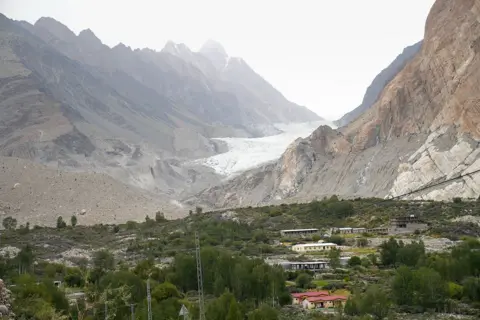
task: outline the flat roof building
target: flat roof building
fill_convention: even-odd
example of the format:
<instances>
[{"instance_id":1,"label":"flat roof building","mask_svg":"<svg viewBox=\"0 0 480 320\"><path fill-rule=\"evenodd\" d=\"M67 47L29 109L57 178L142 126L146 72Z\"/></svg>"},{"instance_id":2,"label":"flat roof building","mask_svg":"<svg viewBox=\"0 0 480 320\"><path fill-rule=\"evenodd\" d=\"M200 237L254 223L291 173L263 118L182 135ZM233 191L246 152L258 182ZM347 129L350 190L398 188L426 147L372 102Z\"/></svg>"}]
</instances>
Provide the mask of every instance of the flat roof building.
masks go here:
<instances>
[{"instance_id":1,"label":"flat roof building","mask_svg":"<svg viewBox=\"0 0 480 320\"><path fill-rule=\"evenodd\" d=\"M317 261L299 262L295 262L285 261L278 264L281 266L286 270L290 270L294 271L299 270L307 270L315 272L318 271L324 270L329 268L329 265L327 261Z\"/></svg>"},{"instance_id":2,"label":"flat roof building","mask_svg":"<svg viewBox=\"0 0 480 320\"><path fill-rule=\"evenodd\" d=\"M308 229L295 229L281 230L280 232L282 236L302 236L315 234L319 232L319 230L315 228L312 228Z\"/></svg>"},{"instance_id":3,"label":"flat roof building","mask_svg":"<svg viewBox=\"0 0 480 320\"><path fill-rule=\"evenodd\" d=\"M399 217L391 219L389 232L390 234L411 233L415 232L417 230L423 230L428 228L428 224L415 215L408 215L410 216Z\"/></svg>"},{"instance_id":4,"label":"flat roof building","mask_svg":"<svg viewBox=\"0 0 480 320\"><path fill-rule=\"evenodd\" d=\"M337 248L338 246L337 244L331 243L327 243L320 242L316 243L299 244L292 246L292 250L298 252L315 252L329 250L333 248Z\"/></svg>"}]
</instances>

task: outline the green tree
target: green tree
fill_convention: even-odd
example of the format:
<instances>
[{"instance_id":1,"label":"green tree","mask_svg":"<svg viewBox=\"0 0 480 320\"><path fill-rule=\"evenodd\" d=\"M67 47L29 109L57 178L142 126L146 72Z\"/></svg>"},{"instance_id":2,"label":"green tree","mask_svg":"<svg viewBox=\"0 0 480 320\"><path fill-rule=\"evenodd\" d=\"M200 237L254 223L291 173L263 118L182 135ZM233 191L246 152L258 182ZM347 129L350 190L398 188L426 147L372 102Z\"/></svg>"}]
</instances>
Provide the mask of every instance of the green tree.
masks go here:
<instances>
[{"instance_id":1,"label":"green tree","mask_svg":"<svg viewBox=\"0 0 480 320\"><path fill-rule=\"evenodd\" d=\"M425 258L425 248L424 244L421 240L420 242L413 242L398 248L396 259L396 263L406 265L412 267L416 266L421 260Z\"/></svg>"},{"instance_id":2,"label":"green tree","mask_svg":"<svg viewBox=\"0 0 480 320\"><path fill-rule=\"evenodd\" d=\"M354 256L350 258L348 262L348 265L351 267L357 266L362 264L362 260L357 256Z\"/></svg>"},{"instance_id":3,"label":"green tree","mask_svg":"<svg viewBox=\"0 0 480 320\"><path fill-rule=\"evenodd\" d=\"M278 301L281 307L282 306L293 304L292 303L292 297L290 293L288 292L281 292L278 296Z\"/></svg>"},{"instance_id":4,"label":"green tree","mask_svg":"<svg viewBox=\"0 0 480 320\"><path fill-rule=\"evenodd\" d=\"M413 305L414 292L415 290L414 275L413 271L409 268L405 266L400 266L396 271L396 273L393 279L392 287L392 291L395 302L399 305Z\"/></svg>"},{"instance_id":5,"label":"green tree","mask_svg":"<svg viewBox=\"0 0 480 320\"><path fill-rule=\"evenodd\" d=\"M464 279L462 285L463 283L463 295L471 301L480 301L480 278L473 277L469 277L465 279Z\"/></svg>"},{"instance_id":6,"label":"green tree","mask_svg":"<svg viewBox=\"0 0 480 320\"><path fill-rule=\"evenodd\" d=\"M329 252L328 254L329 264L331 268L336 269L340 267L340 262L341 250L336 248L332 248Z\"/></svg>"},{"instance_id":7,"label":"green tree","mask_svg":"<svg viewBox=\"0 0 480 320\"><path fill-rule=\"evenodd\" d=\"M220 296L220 297L216 299L207 306L206 314L208 319L215 320L225 320L229 314L231 308L231 304L237 303L233 294L227 291ZM234 313L230 316L236 316ZM235 313L235 310L231 311ZM236 307L238 311L238 305L237 307Z\"/></svg>"},{"instance_id":8,"label":"green tree","mask_svg":"<svg viewBox=\"0 0 480 320\"><path fill-rule=\"evenodd\" d=\"M196 214L201 214L203 212L203 208L198 206L196 208Z\"/></svg>"},{"instance_id":9,"label":"green tree","mask_svg":"<svg viewBox=\"0 0 480 320\"><path fill-rule=\"evenodd\" d=\"M297 287L306 289L307 288L310 286L312 279L312 278L309 274L305 273L302 273L298 275L296 279L296 283Z\"/></svg>"},{"instance_id":10,"label":"green tree","mask_svg":"<svg viewBox=\"0 0 480 320\"><path fill-rule=\"evenodd\" d=\"M166 300L170 298L180 298L182 297L176 286L168 282L166 282L156 286L152 292L152 297L158 301Z\"/></svg>"},{"instance_id":11,"label":"green tree","mask_svg":"<svg viewBox=\"0 0 480 320\"><path fill-rule=\"evenodd\" d=\"M75 227L77 224L77 217L74 215L72 215L71 219L71 223L72 227Z\"/></svg>"},{"instance_id":12,"label":"green tree","mask_svg":"<svg viewBox=\"0 0 480 320\"><path fill-rule=\"evenodd\" d=\"M85 283L84 278L84 276L82 272L79 268L67 268L66 270L66 274L64 278L65 283L70 287L83 287Z\"/></svg>"},{"instance_id":13,"label":"green tree","mask_svg":"<svg viewBox=\"0 0 480 320\"><path fill-rule=\"evenodd\" d=\"M444 305L447 294L447 288L445 282L441 277L439 273L432 269L423 267L418 270L414 272L415 290L416 304L422 307L426 310L431 309L439 310L443 310Z\"/></svg>"},{"instance_id":14,"label":"green tree","mask_svg":"<svg viewBox=\"0 0 480 320\"><path fill-rule=\"evenodd\" d=\"M350 201L342 200L344 201L334 201L328 204L327 208L331 215L335 216L339 218L347 218L351 216L355 213L353 205Z\"/></svg>"},{"instance_id":15,"label":"green tree","mask_svg":"<svg viewBox=\"0 0 480 320\"><path fill-rule=\"evenodd\" d=\"M57 221L56 225L58 229L65 228L67 225L65 221L64 221L62 216L60 216L57 219Z\"/></svg>"},{"instance_id":16,"label":"green tree","mask_svg":"<svg viewBox=\"0 0 480 320\"><path fill-rule=\"evenodd\" d=\"M229 310L227 315L226 320L242 320L243 318L237 302L235 299L232 299L230 303Z\"/></svg>"},{"instance_id":17,"label":"green tree","mask_svg":"<svg viewBox=\"0 0 480 320\"><path fill-rule=\"evenodd\" d=\"M100 250L96 252L95 251L93 258L93 264L94 268L98 269L102 269L106 271L109 271L114 270L115 266L115 260L113 254L111 253L107 250Z\"/></svg>"},{"instance_id":18,"label":"green tree","mask_svg":"<svg viewBox=\"0 0 480 320\"><path fill-rule=\"evenodd\" d=\"M15 230L17 225L17 220L15 218L9 217L7 217L3 219L2 223L3 227L7 230Z\"/></svg>"},{"instance_id":19,"label":"green tree","mask_svg":"<svg viewBox=\"0 0 480 320\"><path fill-rule=\"evenodd\" d=\"M464 288L460 285L457 284L453 282L449 282L447 285L448 290L448 294L449 298L454 299L461 299L463 295L464 291Z\"/></svg>"},{"instance_id":20,"label":"green tree","mask_svg":"<svg viewBox=\"0 0 480 320\"><path fill-rule=\"evenodd\" d=\"M356 245L359 247L367 247L368 245L368 239L366 238L358 238L356 241Z\"/></svg>"},{"instance_id":21,"label":"green tree","mask_svg":"<svg viewBox=\"0 0 480 320\"><path fill-rule=\"evenodd\" d=\"M27 244L26 246L21 249L16 258L18 262L18 268L20 273L24 273L28 272L33 264L35 258L34 256L33 249L31 245Z\"/></svg>"},{"instance_id":22,"label":"green tree","mask_svg":"<svg viewBox=\"0 0 480 320\"><path fill-rule=\"evenodd\" d=\"M57 274L57 270L55 265L50 263L46 265L44 271L45 275L49 278L55 278L56 274Z\"/></svg>"},{"instance_id":23,"label":"green tree","mask_svg":"<svg viewBox=\"0 0 480 320\"><path fill-rule=\"evenodd\" d=\"M391 303L386 292L376 285L371 285L373 286L368 287L362 299L361 306L361 310L362 314L369 314L373 316L377 320L381 320L387 317L390 311Z\"/></svg>"},{"instance_id":24,"label":"green tree","mask_svg":"<svg viewBox=\"0 0 480 320\"><path fill-rule=\"evenodd\" d=\"M160 211L157 211L155 215L155 219L158 223L167 221L167 219L165 217L164 213Z\"/></svg>"},{"instance_id":25,"label":"green tree","mask_svg":"<svg viewBox=\"0 0 480 320\"><path fill-rule=\"evenodd\" d=\"M12 287L12 292L16 302L13 305L13 311L18 319L60 320L67 319L62 316L66 315L69 309L69 305L64 293L54 286L51 280L38 283L37 279L33 276L29 274L25 274L16 279L15 283L15 287Z\"/></svg>"},{"instance_id":26,"label":"green tree","mask_svg":"<svg viewBox=\"0 0 480 320\"><path fill-rule=\"evenodd\" d=\"M250 313L248 317L248 320L277 320L279 319L279 315L277 310L267 305L262 305L257 309Z\"/></svg>"},{"instance_id":27,"label":"green tree","mask_svg":"<svg viewBox=\"0 0 480 320\"><path fill-rule=\"evenodd\" d=\"M105 250L101 250L94 253L93 260L93 268L89 274L89 281L93 283L98 283L101 278L109 271L114 270L115 266L115 260L113 255L109 251Z\"/></svg>"},{"instance_id":28,"label":"green tree","mask_svg":"<svg viewBox=\"0 0 480 320\"><path fill-rule=\"evenodd\" d=\"M338 235L334 235L327 239L328 242L334 243L338 245L342 245L345 244L346 240L342 236Z\"/></svg>"},{"instance_id":29,"label":"green tree","mask_svg":"<svg viewBox=\"0 0 480 320\"><path fill-rule=\"evenodd\" d=\"M402 242L398 243L392 236L387 242L383 242L380 246L380 258L382 265L387 266L393 266L396 264L397 260L397 254L399 250L403 245L403 243Z\"/></svg>"}]
</instances>

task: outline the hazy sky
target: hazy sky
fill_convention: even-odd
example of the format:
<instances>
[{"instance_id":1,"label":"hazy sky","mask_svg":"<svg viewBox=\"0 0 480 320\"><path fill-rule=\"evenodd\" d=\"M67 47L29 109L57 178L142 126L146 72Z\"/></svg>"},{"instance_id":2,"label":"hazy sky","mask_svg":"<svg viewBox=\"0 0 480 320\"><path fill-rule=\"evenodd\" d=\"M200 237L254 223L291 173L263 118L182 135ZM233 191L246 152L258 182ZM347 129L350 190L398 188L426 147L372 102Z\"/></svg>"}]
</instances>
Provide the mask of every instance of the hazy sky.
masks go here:
<instances>
[{"instance_id":1,"label":"hazy sky","mask_svg":"<svg viewBox=\"0 0 480 320\"><path fill-rule=\"evenodd\" d=\"M0 11L11 18L34 23L40 16L49 16L61 21L76 33L89 27L106 45L113 46L121 42L134 48L146 47L161 50L167 41L182 42L197 51L207 39L211 38L223 44L229 55L241 57L289 99L308 107L326 118L335 119L359 105L366 89L375 76L395 58L404 48L423 38L424 24L434 0L285 0L281 1L265 0L138 0L132 1L116 0L0 0Z\"/></svg>"}]
</instances>

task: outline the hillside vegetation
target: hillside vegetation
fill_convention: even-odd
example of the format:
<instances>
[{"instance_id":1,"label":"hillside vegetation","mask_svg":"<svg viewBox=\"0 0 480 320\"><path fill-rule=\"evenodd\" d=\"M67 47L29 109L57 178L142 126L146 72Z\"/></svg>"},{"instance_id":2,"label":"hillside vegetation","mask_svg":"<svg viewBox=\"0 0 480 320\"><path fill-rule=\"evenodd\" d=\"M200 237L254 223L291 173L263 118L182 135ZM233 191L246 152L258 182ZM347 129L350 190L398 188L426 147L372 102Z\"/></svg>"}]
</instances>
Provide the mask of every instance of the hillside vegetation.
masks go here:
<instances>
[{"instance_id":1,"label":"hillside vegetation","mask_svg":"<svg viewBox=\"0 0 480 320\"><path fill-rule=\"evenodd\" d=\"M183 303L188 309L193 320L199 318L194 234L198 231L201 247L207 319L327 319L332 316L341 319L382 319L406 312L405 319L429 311L437 319L445 312L467 317L479 315L479 242L465 235L478 236L480 231L475 219L480 216L480 202L455 200L449 203L433 202L387 201L376 199L358 199L350 202L332 198L305 204L296 204L204 213L197 207L187 218L170 221L160 212L141 223L130 222L119 225L78 226L76 217L58 217L56 228L43 228L29 225L17 225L15 219L7 216L3 222L5 229L1 236L0 276L11 289L13 298L12 311L22 319L104 319L105 303L110 319L130 319L130 307L134 305L137 319L147 319L146 294L146 280L151 278L152 308L156 319L175 319ZM322 257L329 260L332 267L327 273L293 272L268 264L266 258L287 257L291 260L312 259L294 254L284 243L315 241L322 238L329 241L354 242L347 266L339 267L335 250ZM431 223L428 230L398 239L384 237L378 247L368 244L373 235L363 234L356 237L323 235L332 226L375 227L385 225L391 217L414 214ZM291 305L290 292L321 289L350 297L345 308L329 313L309 312ZM454 240L463 239L455 248L430 253L421 239L428 237L446 236ZM286 239L281 237L279 229L314 228L324 232L307 239ZM53 286L54 279L64 282L60 288ZM84 298L74 297L75 292ZM77 302L69 305L68 300Z\"/></svg>"}]
</instances>

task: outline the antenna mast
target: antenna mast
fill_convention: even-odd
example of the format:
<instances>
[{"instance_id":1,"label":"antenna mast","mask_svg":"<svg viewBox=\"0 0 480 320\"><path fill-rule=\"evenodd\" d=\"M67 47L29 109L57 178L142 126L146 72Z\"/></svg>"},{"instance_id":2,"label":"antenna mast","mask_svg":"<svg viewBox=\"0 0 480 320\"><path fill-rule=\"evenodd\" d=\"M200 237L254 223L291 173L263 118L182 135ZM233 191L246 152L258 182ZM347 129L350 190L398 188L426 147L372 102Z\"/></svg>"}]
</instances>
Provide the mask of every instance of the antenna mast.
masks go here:
<instances>
[{"instance_id":1,"label":"antenna mast","mask_svg":"<svg viewBox=\"0 0 480 320\"><path fill-rule=\"evenodd\" d=\"M148 320L152 320L151 300L150 283L150 279L148 279L147 282L147 294L148 312Z\"/></svg>"},{"instance_id":2,"label":"antenna mast","mask_svg":"<svg viewBox=\"0 0 480 320\"><path fill-rule=\"evenodd\" d=\"M198 285L199 305L199 319L201 320L205 320L204 300L203 283L203 276L201 259L200 246L200 242L198 232L195 232L196 255L197 269L197 281Z\"/></svg>"}]
</instances>

